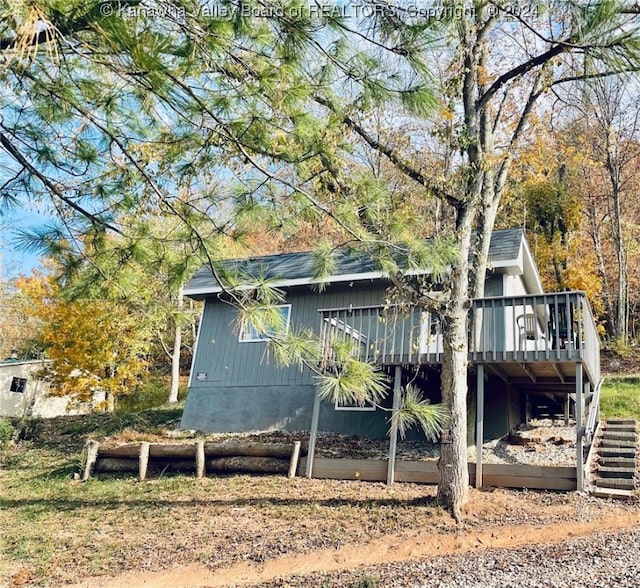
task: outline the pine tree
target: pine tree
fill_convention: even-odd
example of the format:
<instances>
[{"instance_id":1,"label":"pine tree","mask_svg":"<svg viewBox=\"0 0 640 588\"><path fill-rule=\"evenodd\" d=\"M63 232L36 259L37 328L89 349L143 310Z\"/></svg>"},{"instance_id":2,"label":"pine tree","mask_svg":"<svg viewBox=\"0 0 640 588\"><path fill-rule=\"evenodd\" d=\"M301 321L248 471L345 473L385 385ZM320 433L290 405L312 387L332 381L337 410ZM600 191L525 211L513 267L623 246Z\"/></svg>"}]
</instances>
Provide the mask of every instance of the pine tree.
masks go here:
<instances>
[{"instance_id":1,"label":"pine tree","mask_svg":"<svg viewBox=\"0 0 640 588\"><path fill-rule=\"evenodd\" d=\"M121 215L143 215L149 198L181 220L206 263L218 256L208 245L199 220L213 216L210 232L237 237L254 217L275 230L295 226L297 220L330 222L334 240L369 252L390 275L400 298L440 315L445 325L441 396L449 412L453 443L442 446L439 498L459 518L469 495L466 456L467 326L471 300L483 294L490 239L513 158L542 99L566 83L636 71L639 65L638 17L634 10L615 0L586 3L566 1L526 6L480 1L444 2L437 11L418 12L393 3L370 1L365 12L348 3L340 10L315 10L302 3L232 2L214 3L215 11L198 11L196 2L166 2L176 10L150 16L132 2L130 11L75 2L63 12L46 3L12 3L0 46L6 65L1 74L7 90L2 94L0 143L16 174L4 187L24 186L35 197L48 197L60 208L63 224L40 238L55 241L64 236L109 230L134 238ZM366 163L379 157L417 186L418 197L391 191L385 174L372 174ZM434 268L433 274L421 284L407 279L395 262L399 252L409 265ZM182 186L207 186L204 177L218 179L196 207L180 198ZM423 220L436 210L436 238L425 243ZM319 247L325 271L331 267L328 242ZM428 294L443 283L443 268L449 268L442 299ZM251 305L244 295L233 298L246 313Z\"/></svg>"}]
</instances>

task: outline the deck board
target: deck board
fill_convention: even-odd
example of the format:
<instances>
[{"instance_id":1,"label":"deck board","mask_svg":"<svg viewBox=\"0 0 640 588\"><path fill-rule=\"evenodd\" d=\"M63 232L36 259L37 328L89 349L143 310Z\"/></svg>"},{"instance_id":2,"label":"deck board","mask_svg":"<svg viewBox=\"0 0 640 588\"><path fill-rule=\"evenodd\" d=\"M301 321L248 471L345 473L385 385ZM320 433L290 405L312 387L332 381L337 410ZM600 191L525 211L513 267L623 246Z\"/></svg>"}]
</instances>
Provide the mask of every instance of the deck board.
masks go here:
<instances>
[{"instance_id":1,"label":"deck board","mask_svg":"<svg viewBox=\"0 0 640 588\"><path fill-rule=\"evenodd\" d=\"M539 466L523 464L483 464L483 486L559 490L575 490L577 486L576 468L564 466ZM312 477L322 479L359 480L379 482L386 481L387 471L387 460L315 458ZM396 481L429 484L437 484L440 478L436 461L420 461L402 460L396 462ZM475 463L469 463L470 484L475 482ZM298 475L304 475L306 458L300 460Z\"/></svg>"}]
</instances>

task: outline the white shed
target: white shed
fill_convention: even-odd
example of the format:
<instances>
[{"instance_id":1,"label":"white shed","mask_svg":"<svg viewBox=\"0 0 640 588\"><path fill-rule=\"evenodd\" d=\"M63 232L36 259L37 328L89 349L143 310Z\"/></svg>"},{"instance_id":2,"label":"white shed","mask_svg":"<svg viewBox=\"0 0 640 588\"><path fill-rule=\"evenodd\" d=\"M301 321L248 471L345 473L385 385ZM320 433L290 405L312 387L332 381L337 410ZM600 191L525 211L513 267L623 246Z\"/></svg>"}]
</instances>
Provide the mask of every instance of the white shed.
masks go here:
<instances>
[{"instance_id":1,"label":"white shed","mask_svg":"<svg viewBox=\"0 0 640 588\"><path fill-rule=\"evenodd\" d=\"M51 396L49 383L40 376L51 360L12 360L0 361L0 417L20 417L24 416L46 418L64 415L89 413L93 407L88 404L79 405L71 402L71 398L67 396Z\"/></svg>"}]
</instances>

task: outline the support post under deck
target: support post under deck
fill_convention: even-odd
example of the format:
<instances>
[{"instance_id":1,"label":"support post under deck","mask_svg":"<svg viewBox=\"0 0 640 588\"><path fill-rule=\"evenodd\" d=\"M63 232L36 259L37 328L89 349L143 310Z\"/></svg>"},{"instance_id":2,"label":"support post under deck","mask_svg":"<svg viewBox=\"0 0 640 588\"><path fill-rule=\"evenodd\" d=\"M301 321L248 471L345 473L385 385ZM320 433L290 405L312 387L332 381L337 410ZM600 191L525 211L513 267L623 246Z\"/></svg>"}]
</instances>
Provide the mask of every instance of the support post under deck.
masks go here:
<instances>
[{"instance_id":1,"label":"support post under deck","mask_svg":"<svg viewBox=\"0 0 640 588\"><path fill-rule=\"evenodd\" d=\"M483 470L482 455L484 432L483 434L484 411L484 364L477 364L477 384L476 388L477 392L476 413L476 456L475 487L480 489L483 484Z\"/></svg>"},{"instance_id":2,"label":"support post under deck","mask_svg":"<svg viewBox=\"0 0 640 588\"><path fill-rule=\"evenodd\" d=\"M395 425L398 410L400 405L401 389L401 378L402 368L398 364L395 368L393 392L392 415L392 425L390 435L387 475L387 484L392 485L395 479L395 463L397 444L397 429Z\"/></svg>"},{"instance_id":3,"label":"support post under deck","mask_svg":"<svg viewBox=\"0 0 640 588\"><path fill-rule=\"evenodd\" d=\"M319 389L316 389L312 413L310 436L305 472L306 478L311 478L313 471L313 463L315 452L315 448L318 430L320 407L321 402Z\"/></svg>"},{"instance_id":4,"label":"support post under deck","mask_svg":"<svg viewBox=\"0 0 640 588\"><path fill-rule=\"evenodd\" d=\"M575 411L576 423L576 465L577 491L583 490L584 484L584 474L583 451L584 436L583 415L583 409L584 405L583 396L583 367L581 362L576 362L576 369L575 387L576 395Z\"/></svg>"}]
</instances>

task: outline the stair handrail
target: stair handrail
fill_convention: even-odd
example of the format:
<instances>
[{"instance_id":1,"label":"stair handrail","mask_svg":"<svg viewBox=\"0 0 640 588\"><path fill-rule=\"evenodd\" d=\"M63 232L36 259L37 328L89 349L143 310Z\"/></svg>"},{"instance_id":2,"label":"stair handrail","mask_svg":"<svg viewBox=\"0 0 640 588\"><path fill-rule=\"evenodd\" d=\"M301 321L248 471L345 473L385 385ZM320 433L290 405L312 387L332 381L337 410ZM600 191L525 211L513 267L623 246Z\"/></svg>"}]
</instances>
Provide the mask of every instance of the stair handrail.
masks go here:
<instances>
[{"instance_id":1,"label":"stair handrail","mask_svg":"<svg viewBox=\"0 0 640 588\"><path fill-rule=\"evenodd\" d=\"M600 392L603 381L602 377L596 385L591 399L590 408L583 435L587 444L591 444L596 429L599 421L599 414Z\"/></svg>"}]
</instances>

